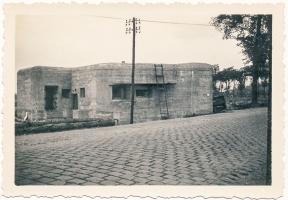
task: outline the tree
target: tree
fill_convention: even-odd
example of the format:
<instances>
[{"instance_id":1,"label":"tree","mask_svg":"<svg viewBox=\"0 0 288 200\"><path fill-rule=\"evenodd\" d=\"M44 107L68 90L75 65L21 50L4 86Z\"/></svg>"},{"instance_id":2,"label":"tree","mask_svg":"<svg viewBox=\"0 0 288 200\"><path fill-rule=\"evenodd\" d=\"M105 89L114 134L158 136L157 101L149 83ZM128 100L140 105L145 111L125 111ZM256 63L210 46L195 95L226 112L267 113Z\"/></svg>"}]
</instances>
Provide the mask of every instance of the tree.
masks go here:
<instances>
[{"instance_id":1,"label":"tree","mask_svg":"<svg viewBox=\"0 0 288 200\"><path fill-rule=\"evenodd\" d=\"M252 103L257 105L258 91L258 80L261 76L265 76L269 82L269 78L268 78L271 66L272 58L272 15L220 15L212 19L211 24L215 26L217 30L218 30L224 33L223 38L226 39L234 39L237 41L237 45L241 47L245 58L244 60L246 64L252 64L252 75L253 79L252 86Z\"/></svg>"}]
</instances>

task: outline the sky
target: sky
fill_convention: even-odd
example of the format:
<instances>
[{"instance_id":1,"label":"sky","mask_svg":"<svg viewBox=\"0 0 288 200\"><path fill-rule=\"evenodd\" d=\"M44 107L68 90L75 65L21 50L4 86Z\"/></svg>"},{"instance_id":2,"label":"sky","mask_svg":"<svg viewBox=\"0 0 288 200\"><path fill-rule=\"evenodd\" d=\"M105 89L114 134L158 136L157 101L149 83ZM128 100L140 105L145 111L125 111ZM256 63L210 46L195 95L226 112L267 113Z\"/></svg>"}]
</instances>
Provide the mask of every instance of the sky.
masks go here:
<instances>
[{"instance_id":1,"label":"sky","mask_svg":"<svg viewBox=\"0 0 288 200\"><path fill-rule=\"evenodd\" d=\"M60 14L58 13L21 15L17 16L16 21L15 57L16 71L23 68L39 66L76 67L100 63L117 62L122 62L131 63L132 57L132 34L125 34L125 20L134 17L141 19L141 33L136 35L136 63L172 63L170 64L193 62L201 62L211 64L218 64L222 69L233 66L238 69L243 66L243 57L240 47L236 46L236 40L222 40L223 33L218 31L212 26L196 26L184 24L175 24L147 22L145 20L163 21L198 24L204 24L208 25L212 17L217 16L217 13L199 9L194 9L190 6L174 6L146 5L146 6L130 4L103 5L91 6L76 14L67 12ZM104 18L100 16L116 18L118 19Z\"/></svg>"}]
</instances>

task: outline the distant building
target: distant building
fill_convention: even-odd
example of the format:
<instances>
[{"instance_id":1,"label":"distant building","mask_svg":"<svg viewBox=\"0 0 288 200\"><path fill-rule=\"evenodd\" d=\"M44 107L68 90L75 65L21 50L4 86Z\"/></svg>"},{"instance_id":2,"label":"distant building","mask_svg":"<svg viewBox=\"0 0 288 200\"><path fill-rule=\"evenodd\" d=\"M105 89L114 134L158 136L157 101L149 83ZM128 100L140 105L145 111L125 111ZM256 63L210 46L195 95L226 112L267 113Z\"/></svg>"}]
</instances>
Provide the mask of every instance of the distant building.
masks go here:
<instances>
[{"instance_id":1,"label":"distant building","mask_svg":"<svg viewBox=\"0 0 288 200\"><path fill-rule=\"evenodd\" d=\"M17 71L17 108L16 113L18 117L24 118L28 111L31 120L41 120L57 118L73 118L77 119L96 118L106 116L112 117L121 124L129 123L130 116L131 72L131 64L123 63L115 63L99 64L75 68L46 67L38 66ZM205 114L213 112L213 97L212 78L213 69L212 65L201 63L189 63L185 64L167 64L163 65L163 77L161 77L161 68L155 69L153 64L136 64L135 79L135 95L134 122L139 122L162 119L164 111L171 118L186 117L198 114Z\"/></svg>"}]
</instances>

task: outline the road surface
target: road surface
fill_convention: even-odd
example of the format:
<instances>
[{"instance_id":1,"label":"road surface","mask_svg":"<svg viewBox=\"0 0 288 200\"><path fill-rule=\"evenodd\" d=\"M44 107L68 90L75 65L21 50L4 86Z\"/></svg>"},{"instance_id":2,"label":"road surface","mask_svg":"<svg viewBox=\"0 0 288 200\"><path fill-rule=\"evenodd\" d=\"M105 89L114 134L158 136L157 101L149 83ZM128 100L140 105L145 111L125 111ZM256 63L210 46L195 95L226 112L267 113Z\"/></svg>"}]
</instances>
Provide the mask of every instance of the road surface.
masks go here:
<instances>
[{"instance_id":1,"label":"road surface","mask_svg":"<svg viewBox=\"0 0 288 200\"><path fill-rule=\"evenodd\" d=\"M261 185L265 184L266 158L267 108L256 108L181 119L175 119L111 127L87 129L59 132L16 136L16 154L15 181L16 185L123 185Z\"/></svg>"}]
</instances>

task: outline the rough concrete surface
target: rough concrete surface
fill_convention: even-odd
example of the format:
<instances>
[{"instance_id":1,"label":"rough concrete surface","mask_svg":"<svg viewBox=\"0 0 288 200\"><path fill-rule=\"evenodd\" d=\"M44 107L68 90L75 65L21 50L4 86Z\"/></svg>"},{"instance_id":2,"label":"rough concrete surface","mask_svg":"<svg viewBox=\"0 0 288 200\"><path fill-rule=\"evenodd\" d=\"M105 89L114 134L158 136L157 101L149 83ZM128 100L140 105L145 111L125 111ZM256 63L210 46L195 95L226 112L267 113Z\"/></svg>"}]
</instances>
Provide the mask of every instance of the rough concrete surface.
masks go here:
<instances>
[{"instance_id":1,"label":"rough concrete surface","mask_svg":"<svg viewBox=\"0 0 288 200\"><path fill-rule=\"evenodd\" d=\"M266 156L267 108L257 108L189 118L158 121L113 127L90 129L22 136L16 136L16 153L15 184L20 185L130 185L247 185L265 185Z\"/></svg>"}]
</instances>

